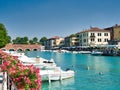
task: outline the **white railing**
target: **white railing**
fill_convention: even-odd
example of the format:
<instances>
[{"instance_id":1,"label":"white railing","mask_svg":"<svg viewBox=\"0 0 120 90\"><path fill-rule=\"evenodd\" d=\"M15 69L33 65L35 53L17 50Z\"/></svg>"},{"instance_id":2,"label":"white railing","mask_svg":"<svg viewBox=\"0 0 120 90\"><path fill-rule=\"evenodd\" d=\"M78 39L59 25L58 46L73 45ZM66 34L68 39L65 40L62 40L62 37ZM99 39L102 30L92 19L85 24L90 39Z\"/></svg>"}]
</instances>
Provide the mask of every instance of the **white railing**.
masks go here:
<instances>
[{"instance_id":1,"label":"white railing","mask_svg":"<svg viewBox=\"0 0 120 90\"><path fill-rule=\"evenodd\" d=\"M14 83L6 72L5 73L4 71L3 76L2 89L3 90L18 90Z\"/></svg>"},{"instance_id":2,"label":"white railing","mask_svg":"<svg viewBox=\"0 0 120 90\"><path fill-rule=\"evenodd\" d=\"M4 71L3 75L2 88L2 90L7 90L7 73L5 72Z\"/></svg>"}]
</instances>

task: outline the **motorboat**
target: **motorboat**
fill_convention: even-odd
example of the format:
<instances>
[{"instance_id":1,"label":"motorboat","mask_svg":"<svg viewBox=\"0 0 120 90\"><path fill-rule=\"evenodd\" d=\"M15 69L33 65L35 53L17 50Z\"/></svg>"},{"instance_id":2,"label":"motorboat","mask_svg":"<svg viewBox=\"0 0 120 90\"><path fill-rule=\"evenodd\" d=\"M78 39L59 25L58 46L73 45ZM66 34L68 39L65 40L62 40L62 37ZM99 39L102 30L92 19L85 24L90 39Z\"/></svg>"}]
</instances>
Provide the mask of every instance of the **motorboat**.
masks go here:
<instances>
[{"instance_id":1,"label":"motorboat","mask_svg":"<svg viewBox=\"0 0 120 90\"><path fill-rule=\"evenodd\" d=\"M49 82L53 81L66 79L74 77L75 72L71 70L64 71L59 67L55 67L54 69L48 70L50 69L42 70L41 68L40 73L40 74L42 78L42 81L49 81Z\"/></svg>"},{"instance_id":2,"label":"motorboat","mask_svg":"<svg viewBox=\"0 0 120 90\"><path fill-rule=\"evenodd\" d=\"M93 50L91 53L91 55L102 55L103 53L104 52L100 51Z\"/></svg>"},{"instance_id":3,"label":"motorboat","mask_svg":"<svg viewBox=\"0 0 120 90\"><path fill-rule=\"evenodd\" d=\"M65 71L61 69L61 68L57 66L53 59L48 60L40 57L29 57L27 56L23 53L20 54L16 52L17 53L12 53L10 54L16 57L18 57L19 60L25 65L33 65L38 68L40 68L40 74L42 78L42 81L49 81L50 82L54 80L60 80L69 78L74 77L74 73L75 75L74 71L73 71L69 69L68 69Z\"/></svg>"},{"instance_id":4,"label":"motorboat","mask_svg":"<svg viewBox=\"0 0 120 90\"><path fill-rule=\"evenodd\" d=\"M91 54L91 51L79 51L80 54Z\"/></svg>"}]
</instances>

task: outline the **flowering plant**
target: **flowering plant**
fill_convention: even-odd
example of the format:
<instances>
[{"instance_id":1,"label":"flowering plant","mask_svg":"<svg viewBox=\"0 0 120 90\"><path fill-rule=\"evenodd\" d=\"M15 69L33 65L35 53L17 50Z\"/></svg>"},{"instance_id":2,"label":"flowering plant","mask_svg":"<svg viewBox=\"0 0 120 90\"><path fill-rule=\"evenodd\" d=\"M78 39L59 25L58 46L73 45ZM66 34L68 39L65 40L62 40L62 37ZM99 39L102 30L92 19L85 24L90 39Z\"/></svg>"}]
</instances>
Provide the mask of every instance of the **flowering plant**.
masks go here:
<instances>
[{"instance_id":1,"label":"flowering plant","mask_svg":"<svg viewBox=\"0 0 120 90\"><path fill-rule=\"evenodd\" d=\"M20 61L21 60L19 60L15 57L4 52L0 51L0 57L2 58L3 62L1 66L1 71L6 72L7 72L10 77L17 87L18 89L21 85L23 86L24 84L24 89L27 90L39 90L41 85L41 78L39 72L40 70L32 65L28 66L23 65Z\"/></svg>"}]
</instances>

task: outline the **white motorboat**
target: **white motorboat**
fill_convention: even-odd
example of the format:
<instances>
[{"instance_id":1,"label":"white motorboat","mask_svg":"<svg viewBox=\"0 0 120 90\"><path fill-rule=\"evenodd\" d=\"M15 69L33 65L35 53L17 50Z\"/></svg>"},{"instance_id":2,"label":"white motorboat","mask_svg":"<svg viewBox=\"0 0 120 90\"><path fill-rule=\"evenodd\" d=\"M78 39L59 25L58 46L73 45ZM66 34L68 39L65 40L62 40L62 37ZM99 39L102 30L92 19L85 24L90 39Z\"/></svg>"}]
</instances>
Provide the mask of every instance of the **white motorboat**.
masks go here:
<instances>
[{"instance_id":1,"label":"white motorboat","mask_svg":"<svg viewBox=\"0 0 120 90\"><path fill-rule=\"evenodd\" d=\"M92 51L91 55L102 55L103 53L104 52L98 51Z\"/></svg>"},{"instance_id":2,"label":"white motorboat","mask_svg":"<svg viewBox=\"0 0 120 90\"><path fill-rule=\"evenodd\" d=\"M91 54L91 51L79 51L79 53L84 54Z\"/></svg>"},{"instance_id":3,"label":"white motorboat","mask_svg":"<svg viewBox=\"0 0 120 90\"><path fill-rule=\"evenodd\" d=\"M29 64L29 60L31 64L31 61L36 61L36 59L37 59L37 64L36 62L32 63L35 67L40 68L40 74L42 78L42 81L49 81L50 82L54 80L61 80L69 78L74 77L74 71L70 70L63 71L60 67L57 66L53 59L49 60L45 60L47 59L36 57L38 58L30 58L28 56L28 61L26 58L27 62L26 60L25 62L23 58L22 60L26 66L27 65Z\"/></svg>"},{"instance_id":4,"label":"white motorboat","mask_svg":"<svg viewBox=\"0 0 120 90\"><path fill-rule=\"evenodd\" d=\"M28 57L25 55L23 54L25 53L20 53L20 54L16 52L14 53L10 53L12 54L10 55L17 56L20 61L25 65L29 65L33 64L35 67L40 68L40 74L42 78L42 81L50 81L48 82L55 80L60 80L69 78L74 77L74 71L70 70L63 71L60 67L57 66L53 59L49 60L47 60L43 58L39 57L33 58Z\"/></svg>"},{"instance_id":5,"label":"white motorboat","mask_svg":"<svg viewBox=\"0 0 120 90\"><path fill-rule=\"evenodd\" d=\"M40 70L40 74L42 78L42 81L49 81L49 82L53 81L66 79L74 77L74 71L70 70L66 71L61 70L61 68L59 67L55 67L54 69L50 70Z\"/></svg>"},{"instance_id":6,"label":"white motorboat","mask_svg":"<svg viewBox=\"0 0 120 90\"><path fill-rule=\"evenodd\" d=\"M18 58L21 62L22 64L27 65L32 65L30 64L36 65L40 65L41 67L45 66L43 67L50 67L54 66L55 68L56 65L53 59L49 60L39 57L34 57L36 58L32 57L31 58L27 56L23 53L18 53L14 51L10 52L6 52L13 56Z\"/></svg>"}]
</instances>

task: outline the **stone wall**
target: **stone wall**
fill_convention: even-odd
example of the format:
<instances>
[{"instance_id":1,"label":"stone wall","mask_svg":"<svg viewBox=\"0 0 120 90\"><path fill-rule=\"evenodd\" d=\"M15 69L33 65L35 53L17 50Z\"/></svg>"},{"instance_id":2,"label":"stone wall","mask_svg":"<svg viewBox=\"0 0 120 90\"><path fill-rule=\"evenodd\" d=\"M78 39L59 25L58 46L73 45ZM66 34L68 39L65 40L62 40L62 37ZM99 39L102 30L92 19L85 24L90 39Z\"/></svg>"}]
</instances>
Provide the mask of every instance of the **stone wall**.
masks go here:
<instances>
[{"instance_id":1,"label":"stone wall","mask_svg":"<svg viewBox=\"0 0 120 90\"><path fill-rule=\"evenodd\" d=\"M38 44L8 44L3 48L1 49L7 50L14 49L16 51L20 49L23 51L28 50L38 50L36 51L41 50L41 48L42 46Z\"/></svg>"}]
</instances>

